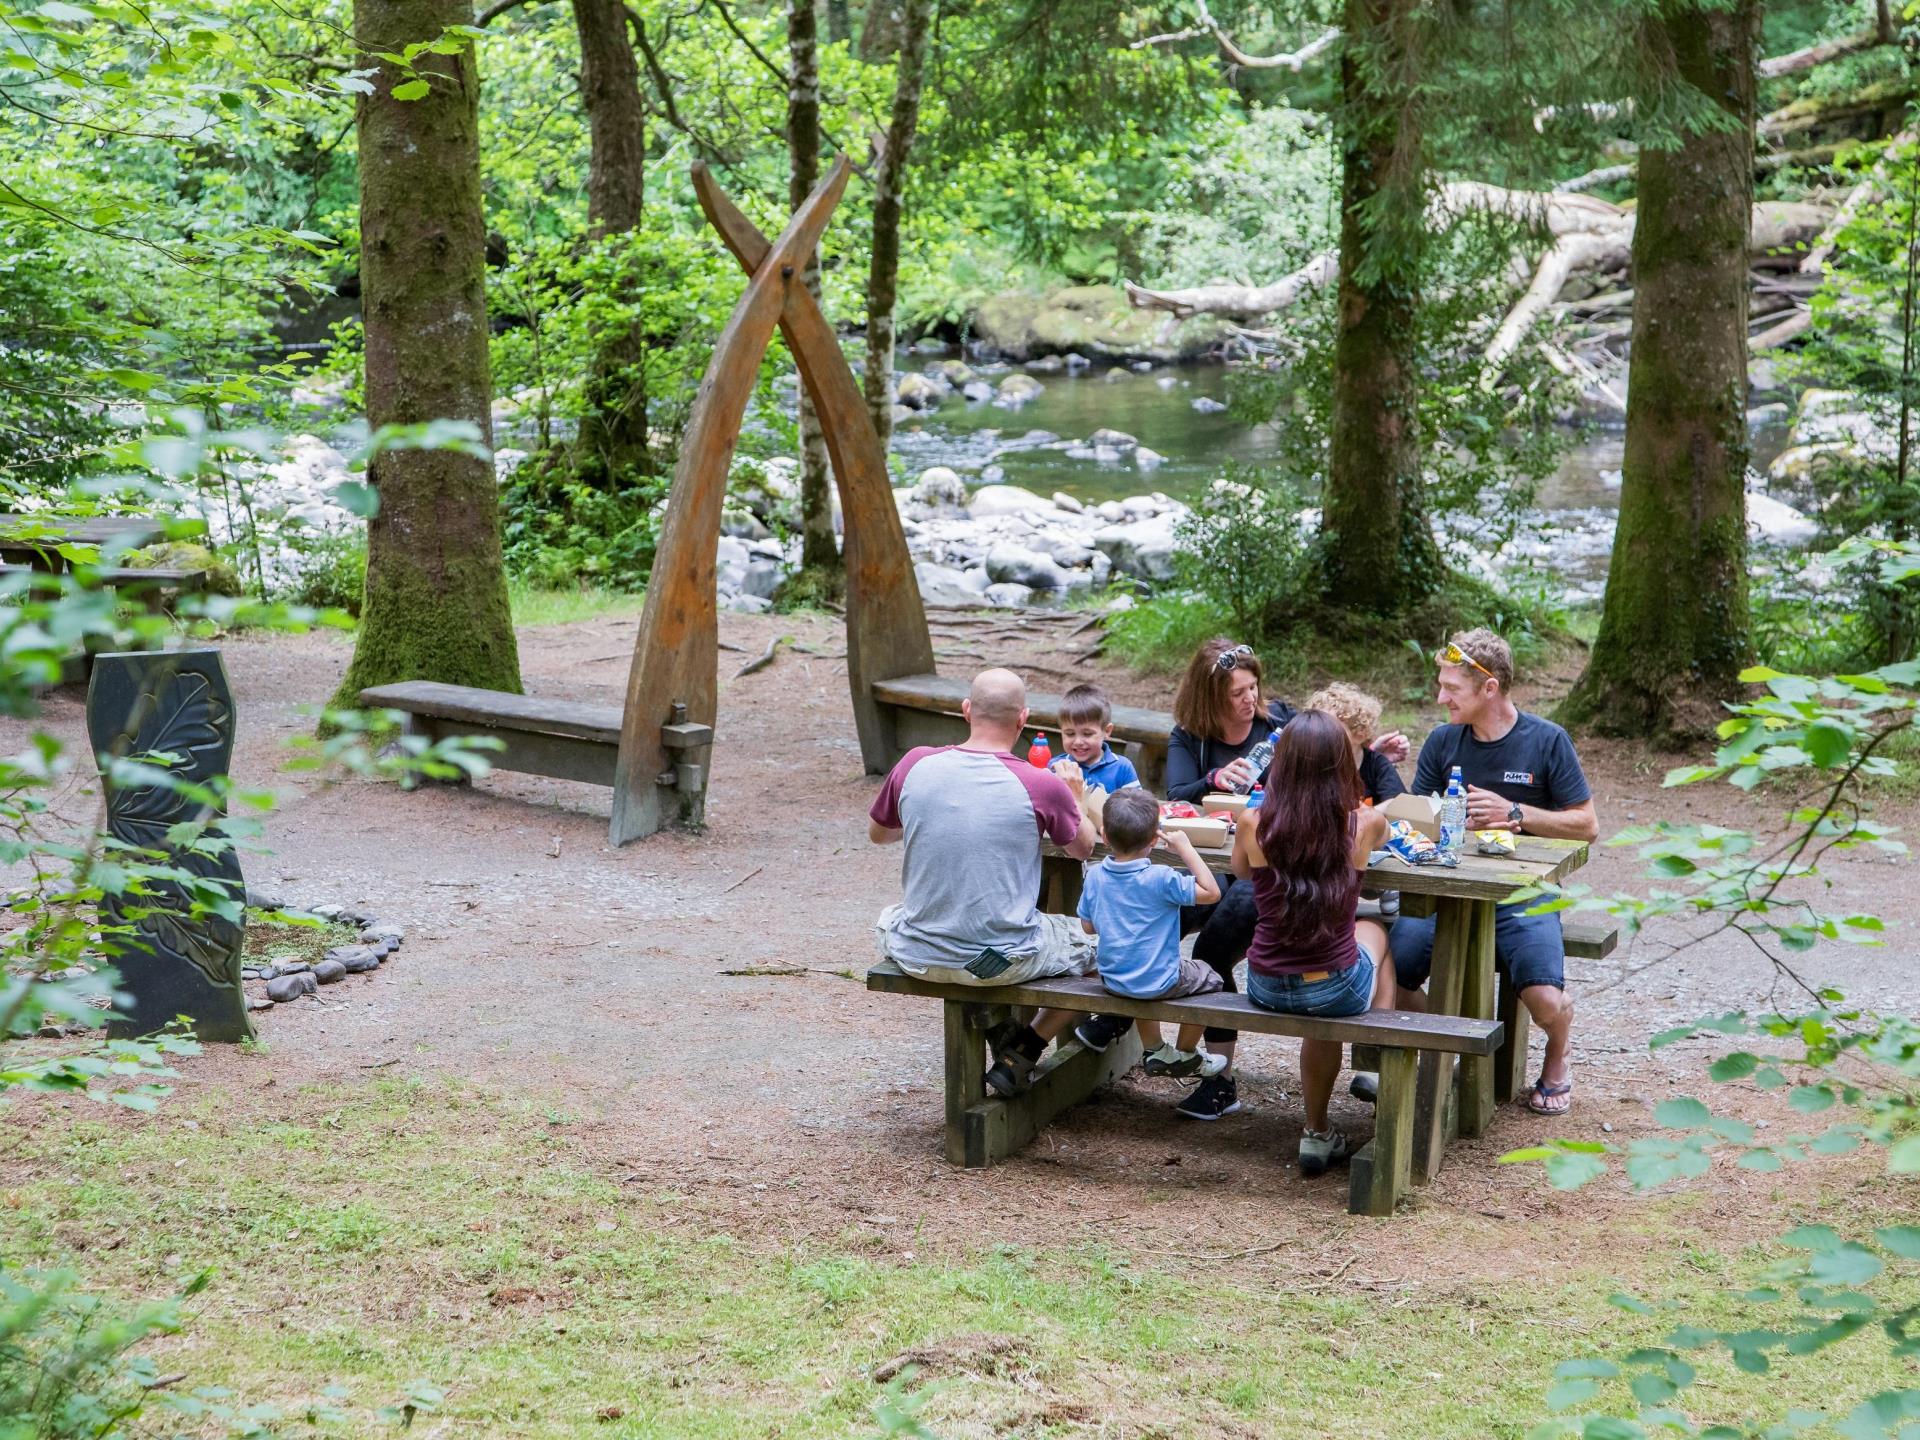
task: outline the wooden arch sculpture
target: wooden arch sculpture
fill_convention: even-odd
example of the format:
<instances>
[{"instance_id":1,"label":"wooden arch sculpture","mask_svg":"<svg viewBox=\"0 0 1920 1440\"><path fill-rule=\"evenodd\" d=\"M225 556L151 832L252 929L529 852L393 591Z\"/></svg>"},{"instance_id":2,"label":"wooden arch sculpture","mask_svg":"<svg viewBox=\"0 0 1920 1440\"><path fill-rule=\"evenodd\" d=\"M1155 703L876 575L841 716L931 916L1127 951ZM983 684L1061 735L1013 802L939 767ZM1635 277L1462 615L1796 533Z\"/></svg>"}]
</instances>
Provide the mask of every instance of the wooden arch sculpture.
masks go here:
<instances>
[{"instance_id":1,"label":"wooden arch sculpture","mask_svg":"<svg viewBox=\"0 0 1920 1440\"><path fill-rule=\"evenodd\" d=\"M890 724L871 694L874 682L934 670L931 638L878 435L834 333L800 276L845 188L851 167L843 154L771 244L722 192L703 163L693 166L693 183L704 214L751 279L720 336L694 403L669 495L629 675L616 770L610 836L617 846L670 825L698 824L704 814L704 785L674 785L682 764L705 765L717 706L717 548L730 463L762 358L777 326L791 351L822 427L842 502L847 593L847 661L851 695L865 769L880 774L895 757Z\"/></svg>"}]
</instances>

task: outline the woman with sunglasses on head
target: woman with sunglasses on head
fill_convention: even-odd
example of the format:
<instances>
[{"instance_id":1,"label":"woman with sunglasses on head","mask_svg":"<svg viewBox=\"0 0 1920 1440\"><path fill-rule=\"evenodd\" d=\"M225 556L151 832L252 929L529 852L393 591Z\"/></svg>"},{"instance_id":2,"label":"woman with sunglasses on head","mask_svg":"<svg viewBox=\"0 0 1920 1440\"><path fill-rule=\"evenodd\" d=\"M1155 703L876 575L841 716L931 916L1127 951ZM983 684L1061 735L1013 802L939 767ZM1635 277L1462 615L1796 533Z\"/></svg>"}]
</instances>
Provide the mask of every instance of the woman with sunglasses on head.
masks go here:
<instances>
[{"instance_id":1,"label":"woman with sunglasses on head","mask_svg":"<svg viewBox=\"0 0 1920 1440\"><path fill-rule=\"evenodd\" d=\"M1203 644L1189 665L1176 693L1166 772L1167 798L1199 803L1207 793L1249 789L1264 777L1256 773L1249 754L1294 719L1296 711L1284 701L1267 702L1261 694L1262 667L1251 647L1220 636ZM1254 938L1257 920L1253 892L1229 875L1218 875L1223 897L1215 905L1186 907L1182 917L1182 934L1198 932L1191 954L1221 975L1226 992L1238 990L1233 971ZM1211 1121L1238 1111L1237 1083L1231 1067L1238 1031L1210 1026L1205 1033L1208 1050L1229 1060L1228 1070L1204 1081L1176 1108L1188 1118ZM1395 730L1376 737L1369 746L1386 772L1409 752L1407 738Z\"/></svg>"},{"instance_id":2,"label":"woman with sunglasses on head","mask_svg":"<svg viewBox=\"0 0 1920 1440\"><path fill-rule=\"evenodd\" d=\"M1167 799L1198 802L1209 791L1247 791L1258 778L1246 757L1282 723L1266 713L1261 694L1262 667L1251 647L1220 637L1203 644L1187 668L1175 696L1166 770Z\"/></svg>"}]
</instances>

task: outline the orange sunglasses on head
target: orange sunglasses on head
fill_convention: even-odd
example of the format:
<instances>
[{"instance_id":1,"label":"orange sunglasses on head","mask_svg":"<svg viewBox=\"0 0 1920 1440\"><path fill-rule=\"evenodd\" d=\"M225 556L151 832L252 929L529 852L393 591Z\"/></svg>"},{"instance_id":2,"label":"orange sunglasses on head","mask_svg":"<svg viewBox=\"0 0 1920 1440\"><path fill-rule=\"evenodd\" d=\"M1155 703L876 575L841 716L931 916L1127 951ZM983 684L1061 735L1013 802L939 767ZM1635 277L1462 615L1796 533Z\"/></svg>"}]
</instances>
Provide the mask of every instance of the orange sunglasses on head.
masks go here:
<instances>
[{"instance_id":1,"label":"orange sunglasses on head","mask_svg":"<svg viewBox=\"0 0 1920 1440\"><path fill-rule=\"evenodd\" d=\"M1450 642L1435 656L1439 662L1456 666L1464 664L1471 665L1489 679L1494 679L1498 684L1498 677L1461 648L1457 643Z\"/></svg>"}]
</instances>

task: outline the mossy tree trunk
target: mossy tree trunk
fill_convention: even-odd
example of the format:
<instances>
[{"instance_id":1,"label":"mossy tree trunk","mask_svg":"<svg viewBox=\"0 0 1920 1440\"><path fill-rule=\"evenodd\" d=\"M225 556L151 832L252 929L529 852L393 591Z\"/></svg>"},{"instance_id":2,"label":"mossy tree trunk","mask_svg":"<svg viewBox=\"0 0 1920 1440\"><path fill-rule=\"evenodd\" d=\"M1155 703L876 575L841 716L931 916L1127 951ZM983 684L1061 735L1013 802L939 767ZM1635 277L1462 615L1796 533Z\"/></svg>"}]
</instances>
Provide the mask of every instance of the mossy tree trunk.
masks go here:
<instances>
[{"instance_id":1,"label":"mossy tree trunk","mask_svg":"<svg viewBox=\"0 0 1920 1440\"><path fill-rule=\"evenodd\" d=\"M1670 148L1641 148L1632 265L1635 290L1621 503L1600 629L1585 672L1561 709L1563 718L1607 732L1680 742L1708 731L1724 715L1719 703L1737 692L1737 674L1750 653L1745 512L1748 280L1755 90L1754 53L1758 0L1744 0L1732 9L1685 7L1643 23L1639 46L1652 62L1721 112L1722 126L1696 123Z\"/></svg>"},{"instance_id":2,"label":"mossy tree trunk","mask_svg":"<svg viewBox=\"0 0 1920 1440\"><path fill-rule=\"evenodd\" d=\"M585 381L585 407L575 448L575 472L600 488L622 488L650 472L645 335L640 312L642 289L634 237L640 228L644 206L646 159L646 115L628 16L621 0L575 0L573 8L581 52L581 88L591 141L588 186L589 240L602 248L607 263L604 299L608 313L595 324L595 349Z\"/></svg>"},{"instance_id":3,"label":"mossy tree trunk","mask_svg":"<svg viewBox=\"0 0 1920 1440\"><path fill-rule=\"evenodd\" d=\"M864 393L883 454L890 449L893 427L895 343L900 237L906 173L918 123L934 0L902 0L902 41L897 59L896 84L883 153L876 168L871 249L867 293L867 358L864 379Z\"/></svg>"},{"instance_id":4,"label":"mossy tree trunk","mask_svg":"<svg viewBox=\"0 0 1920 1440\"><path fill-rule=\"evenodd\" d=\"M370 52L358 55L356 66L371 73L373 91L357 100L366 407L371 427L447 419L473 422L491 446L485 241L479 162L478 75L469 47L454 56L422 54L417 67L430 88L417 100L393 97L404 76ZM354 705L363 686L424 679L518 692L521 681L502 558L496 481L490 461L450 450L408 449L378 455L368 473L380 507L370 525L364 608L353 657L337 699ZM399 52L473 20L468 0L355 0L353 32L366 51Z\"/></svg>"},{"instance_id":5,"label":"mossy tree trunk","mask_svg":"<svg viewBox=\"0 0 1920 1440\"><path fill-rule=\"evenodd\" d=\"M816 0L788 0L789 61L788 136L790 155L790 205L795 209L802 205L818 181L820 156L820 94ZM825 595L835 589L843 565L835 540L828 452L810 399L802 385L798 395L801 478L802 569L814 572L814 591ZM818 299L821 289L818 250L809 256L803 277L807 289Z\"/></svg>"},{"instance_id":6,"label":"mossy tree trunk","mask_svg":"<svg viewBox=\"0 0 1920 1440\"><path fill-rule=\"evenodd\" d=\"M1397 614L1430 592L1441 570L1425 511L1417 403L1416 322L1424 225L1424 169L1417 95L1422 33L1419 0L1346 0L1341 73L1342 202L1328 475L1323 496L1323 543L1329 601L1340 608Z\"/></svg>"}]
</instances>

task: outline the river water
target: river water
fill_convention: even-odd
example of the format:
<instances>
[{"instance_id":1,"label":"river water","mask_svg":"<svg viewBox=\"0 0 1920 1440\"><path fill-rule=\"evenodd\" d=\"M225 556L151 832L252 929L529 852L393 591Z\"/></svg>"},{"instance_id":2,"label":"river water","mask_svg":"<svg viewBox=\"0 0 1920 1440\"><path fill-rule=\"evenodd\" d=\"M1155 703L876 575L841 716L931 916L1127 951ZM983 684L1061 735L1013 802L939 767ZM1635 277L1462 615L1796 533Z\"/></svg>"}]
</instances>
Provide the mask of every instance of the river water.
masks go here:
<instances>
[{"instance_id":1,"label":"river water","mask_svg":"<svg viewBox=\"0 0 1920 1440\"><path fill-rule=\"evenodd\" d=\"M1230 461L1259 466L1280 456L1276 426L1247 424L1227 413L1194 409L1195 399L1226 401L1229 371L1223 365L1161 367L1142 374L1123 369L1036 374L1045 390L1017 411L963 400L957 392L936 408L897 425L894 446L914 474L932 465L952 466L972 484L996 479L1049 496L1058 490L1090 503L1158 491L1191 504ZM1506 561L1525 560L1554 573L1576 594L1595 595L1604 579L1618 502L1624 430L1600 425L1578 436L1538 491L1536 507ZM1165 458L1155 469L1138 468L1130 456L1114 462L1074 457L1064 448L1103 427L1124 432ZM1761 471L1786 442L1783 429L1772 426L1755 430L1753 464Z\"/></svg>"}]
</instances>

